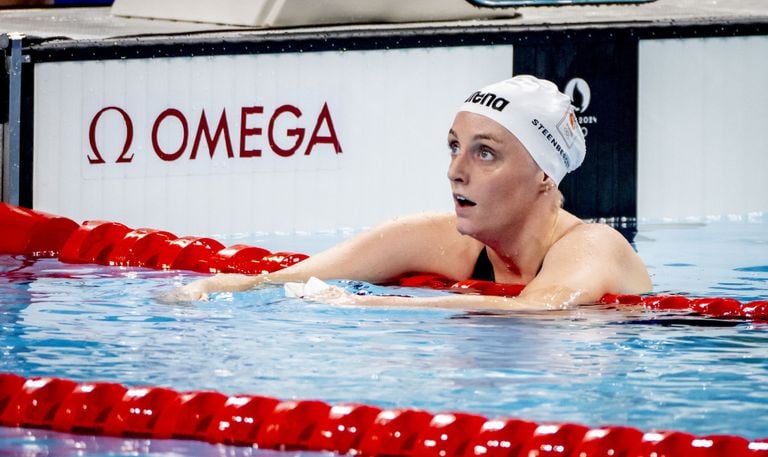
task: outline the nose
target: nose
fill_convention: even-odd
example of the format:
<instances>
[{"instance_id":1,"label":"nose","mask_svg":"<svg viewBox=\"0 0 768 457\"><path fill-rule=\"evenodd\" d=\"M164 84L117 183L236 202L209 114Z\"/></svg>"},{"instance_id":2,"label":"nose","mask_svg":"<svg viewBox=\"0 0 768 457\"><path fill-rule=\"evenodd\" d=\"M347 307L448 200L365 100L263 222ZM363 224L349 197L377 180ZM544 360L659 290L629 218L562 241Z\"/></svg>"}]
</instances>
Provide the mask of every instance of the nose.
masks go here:
<instances>
[{"instance_id":1,"label":"nose","mask_svg":"<svg viewBox=\"0 0 768 457\"><path fill-rule=\"evenodd\" d=\"M462 183L466 184L468 180L468 174L467 165L465 162L465 155L461 150L455 154L451 156L451 161L449 165L447 175L449 180L453 183Z\"/></svg>"}]
</instances>

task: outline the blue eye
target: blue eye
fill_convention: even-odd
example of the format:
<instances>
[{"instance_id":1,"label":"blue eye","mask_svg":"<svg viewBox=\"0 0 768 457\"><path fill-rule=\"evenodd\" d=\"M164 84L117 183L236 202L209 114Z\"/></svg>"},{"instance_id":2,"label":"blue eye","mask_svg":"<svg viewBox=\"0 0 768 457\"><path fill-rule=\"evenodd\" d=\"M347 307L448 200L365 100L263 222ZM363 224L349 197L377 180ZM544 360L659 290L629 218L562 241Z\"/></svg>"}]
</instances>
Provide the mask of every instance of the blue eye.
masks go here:
<instances>
[{"instance_id":1,"label":"blue eye","mask_svg":"<svg viewBox=\"0 0 768 457\"><path fill-rule=\"evenodd\" d=\"M480 149L477 154L478 154L479 159L485 161L490 161L495 159L495 155L492 151L485 149Z\"/></svg>"},{"instance_id":2,"label":"blue eye","mask_svg":"<svg viewBox=\"0 0 768 457\"><path fill-rule=\"evenodd\" d=\"M457 155L459 151L459 147L458 147L457 143L453 142L449 142L448 144L449 152L450 150L450 155L453 156Z\"/></svg>"}]
</instances>

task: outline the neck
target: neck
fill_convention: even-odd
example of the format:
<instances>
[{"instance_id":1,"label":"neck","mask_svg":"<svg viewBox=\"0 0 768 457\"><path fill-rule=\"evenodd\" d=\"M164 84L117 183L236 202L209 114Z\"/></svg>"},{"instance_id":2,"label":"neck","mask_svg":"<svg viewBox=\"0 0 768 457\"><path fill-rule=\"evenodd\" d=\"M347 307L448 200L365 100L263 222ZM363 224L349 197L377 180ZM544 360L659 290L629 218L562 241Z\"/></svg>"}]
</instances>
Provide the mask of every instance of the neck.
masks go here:
<instances>
[{"instance_id":1,"label":"neck","mask_svg":"<svg viewBox=\"0 0 768 457\"><path fill-rule=\"evenodd\" d=\"M501 238L485 243L492 251L489 256L494 266L498 280L502 282L519 282L527 284L536 276L540 269L546 254L554 243L561 211L558 205L541 205L541 209L531 211L526 219L519 221L508 228Z\"/></svg>"}]
</instances>

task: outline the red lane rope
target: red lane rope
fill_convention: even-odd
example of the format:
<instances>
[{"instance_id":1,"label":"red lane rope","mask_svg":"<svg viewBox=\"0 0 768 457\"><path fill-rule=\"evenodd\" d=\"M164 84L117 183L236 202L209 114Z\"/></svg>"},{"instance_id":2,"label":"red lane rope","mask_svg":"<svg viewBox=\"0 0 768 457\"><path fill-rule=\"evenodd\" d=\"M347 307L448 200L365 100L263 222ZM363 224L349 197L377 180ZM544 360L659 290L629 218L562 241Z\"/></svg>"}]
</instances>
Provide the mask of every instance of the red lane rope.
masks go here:
<instances>
[{"instance_id":1,"label":"red lane rope","mask_svg":"<svg viewBox=\"0 0 768 457\"><path fill-rule=\"evenodd\" d=\"M228 396L212 391L178 392L164 387L131 387L105 382L78 382L57 378L23 378L14 374L0 373L0 426L53 429L61 432L128 437L185 439L280 450L332 451L341 454L377 456L430 457L482 457L591 456L768 457L768 438L751 441L734 435L696 436L678 431L644 432L631 427L615 426L592 428L570 423L535 423L515 418L489 419L479 415L456 412L435 414L419 409L385 409L363 404L344 404L332 405L316 400L297 400L283 401L275 398L249 395Z\"/></svg>"},{"instance_id":2,"label":"red lane rope","mask_svg":"<svg viewBox=\"0 0 768 457\"><path fill-rule=\"evenodd\" d=\"M671 431L645 433L630 427L606 427L591 429L581 425L564 423L540 424L518 419L490 419L467 413L433 413L413 409L383 410L374 406L355 404L329 405L321 401L283 401L274 398L248 395L227 396L217 392L179 392L163 387L127 387L116 383L92 382L81 383L59 378L23 378L17 375L0 373L0 425L44 428L67 432L120 436L191 439L220 443L258 446L262 448L320 450L376 456L439 457L502 456L506 457L561 456L735 456L768 457L768 438L751 442L741 437L728 435L697 437L686 433ZM180 237L165 231L144 228L132 229L116 222L87 221L80 225L66 218L0 203L0 254L58 258L61 262L187 270L210 273L235 272L252 274L277 271L305 259L306 255L242 245L225 246L210 238ZM656 310L689 310L708 316L768 321L768 300L743 303L731 298L689 298L681 296L647 296L606 294L600 301L605 304L637 305ZM456 282L440 276L426 274L401 278L400 285L509 296L519 295L523 286L471 280Z\"/></svg>"},{"instance_id":3,"label":"red lane rope","mask_svg":"<svg viewBox=\"0 0 768 457\"><path fill-rule=\"evenodd\" d=\"M215 239L187 236L179 237L169 232L146 228L132 229L120 223L105 221L87 221L80 225L66 218L0 203L0 254L25 255L31 257L56 257L63 262L187 270L205 273L231 272L253 274L274 272L308 258L304 254L288 252L271 252L262 248L239 244L227 247ZM599 303L613 305L641 306L648 309L688 311L711 317L739 319L768 322L768 300L744 302L731 298L691 298L679 295L658 295L650 296L606 294ZM437 275L423 274L399 279L399 285L492 295L517 296L524 286L474 280L454 281Z\"/></svg>"}]
</instances>

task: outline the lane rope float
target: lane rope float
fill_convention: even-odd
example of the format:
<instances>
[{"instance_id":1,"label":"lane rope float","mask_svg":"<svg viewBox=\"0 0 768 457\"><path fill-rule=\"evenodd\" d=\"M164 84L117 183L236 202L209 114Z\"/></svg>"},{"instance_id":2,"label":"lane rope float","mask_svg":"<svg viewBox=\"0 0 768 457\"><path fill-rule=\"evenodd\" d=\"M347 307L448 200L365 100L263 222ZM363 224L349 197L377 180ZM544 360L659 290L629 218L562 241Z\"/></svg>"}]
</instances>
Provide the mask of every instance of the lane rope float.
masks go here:
<instances>
[{"instance_id":1,"label":"lane rope float","mask_svg":"<svg viewBox=\"0 0 768 457\"><path fill-rule=\"evenodd\" d=\"M130 387L108 382L80 382L59 378L26 378L8 373L0 373L0 426L50 429L61 432L136 438L183 439L280 450L330 451L340 454L376 456L431 457L631 456L708 457L718 456L741 457L768 457L768 438L751 441L735 435L696 436L678 431L643 432L633 427L613 426L593 428L571 423L537 423L515 418L489 419L479 415L459 412L434 413L417 409L382 409L375 406L354 403L331 405L319 400L282 400L270 397L247 395L228 396L214 391L179 392L165 387Z\"/></svg>"},{"instance_id":2,"label":"lane rope float","mask_svg":"<svg viewBox=\"0 0 768 457\"><path fill-rule=\"evenodd\" d=\"M195 271L202 273L235 273L254 274L274 272L306 259L308 255L292 252L271 252L263 248L240 244L225 247L222 243L212 238L188 236L178 237L170 232L148 228L132 229L120 223L107 221L86 221L79 225L70 219L41 212L0 203L0 254L23 255L30 257L54 257L63 262ZM598 302L605 305L638 306L653 310L687 311L708 317L768 322L768 300L744 302L731 298L717 297L695 298L679 295L638 295L606 294ZM455 281L438 275L420 274L398 279L399 286L422 287L459 292L506 296L517 296L524 286L476 280Z\"/></svg>"}]
</instances>

